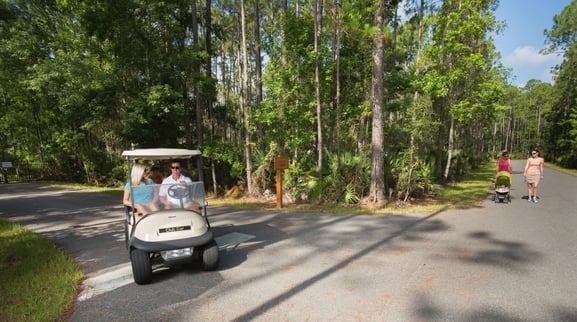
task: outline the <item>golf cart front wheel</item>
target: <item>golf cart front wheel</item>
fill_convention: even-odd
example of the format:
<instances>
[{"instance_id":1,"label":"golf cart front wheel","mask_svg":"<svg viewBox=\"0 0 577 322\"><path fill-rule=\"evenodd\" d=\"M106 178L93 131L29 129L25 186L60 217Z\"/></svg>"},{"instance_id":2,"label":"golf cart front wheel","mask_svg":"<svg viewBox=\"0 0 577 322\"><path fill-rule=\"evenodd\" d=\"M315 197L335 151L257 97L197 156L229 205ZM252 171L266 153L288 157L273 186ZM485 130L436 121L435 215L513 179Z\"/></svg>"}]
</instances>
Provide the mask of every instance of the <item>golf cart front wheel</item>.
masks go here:
<instances>
[{"instance_id":1,"label":"golf cart front wheel","mask_svg":"<svg viewBox=\"0 0 577 322\"><path fill-rule=\"evenodd\" d=\"M149 254L141 250L133 249L130 253L132 268L133 276L135 283L141 285L150 283L152 279L152 266Z\"/></svg>"},{"instance_id":2,"label":"golf cart front wheel","mask_svg":"<svg viewBox=\"0 0 577 322\"><path fill-rule=\"evenodd\" d=\"M202 248L202 268L207 271L215 270L218 266L219 260L219 251L217 243L213 240Z\"/></svg>"}]
</instances>

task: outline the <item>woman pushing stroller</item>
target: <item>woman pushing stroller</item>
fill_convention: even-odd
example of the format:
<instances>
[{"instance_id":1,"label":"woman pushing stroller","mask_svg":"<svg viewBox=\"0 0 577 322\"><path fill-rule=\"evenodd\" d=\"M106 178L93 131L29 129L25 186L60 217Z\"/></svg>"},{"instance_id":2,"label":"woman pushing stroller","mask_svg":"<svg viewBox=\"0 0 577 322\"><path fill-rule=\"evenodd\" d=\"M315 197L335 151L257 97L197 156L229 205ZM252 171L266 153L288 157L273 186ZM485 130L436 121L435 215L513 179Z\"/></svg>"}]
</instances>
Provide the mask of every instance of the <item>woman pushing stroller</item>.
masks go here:
<instances>
[{"instance_id":1,"label":"woman pushing stroller","mask_svg":"<svg viewBox=\"0 0 577 322\"><path fill-rule=\"evenodd\" d=\"M511 160L509 159L509 155L507 151L503 151L497 162L496 168L496 172L506 171L510 173L511 174L512 173L512 169Z\"/></svg>"},{"instance_id":2,"label":"woman pushing stroller","mask_svg":"<svg viewBox=\"0 0 577 322\"><path fill-rule=\"evenodd\" d=\"M503 151L497 162L496 169L497 174L495 180L495 189L494 202L500 202L502 201L507 202L511 202L510 192L512 167L508 152L507 151Z\"/></svg>"}]
</instances>

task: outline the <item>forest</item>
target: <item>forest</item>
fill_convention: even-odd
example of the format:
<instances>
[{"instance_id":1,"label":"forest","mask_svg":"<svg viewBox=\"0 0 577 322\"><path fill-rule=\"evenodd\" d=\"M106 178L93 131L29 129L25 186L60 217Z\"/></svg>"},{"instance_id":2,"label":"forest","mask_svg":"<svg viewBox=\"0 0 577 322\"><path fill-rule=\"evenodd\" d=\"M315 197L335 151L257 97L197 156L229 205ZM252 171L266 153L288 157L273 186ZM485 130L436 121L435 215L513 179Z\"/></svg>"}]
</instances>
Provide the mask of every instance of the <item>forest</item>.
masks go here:
<instances>
[{"instance_id":1,"label":"forest","mask_svg":"<svg viewBox=\"0 0 577 322\"><path fill-rule=\"evenodd\" d=\"M219 197L234 188L246 196L258 197L275 190L274 158L288 156L290 166L284 171L283 185L288 197L295 202L384 205L390 202L406 202L427 196L507 149L515 158L525 158L530 149L539 148L546 161L568 168L577 168L577 0L552 18L553 27L545 32L548 53L560 53L564 60L555 69L555 84L532 80L522 87L512 85L510 72L502 65L493 38L506 28L506 21L497 21L494 13L499 4L498 0L267 0L238 1L232 0L0 0L0 161L13 163L35 161L45 179L121 188L127 177L121 151L134 148L171 147L198 149L203 152L202 167L207 190Z\"/></svg>"}]
</instances>

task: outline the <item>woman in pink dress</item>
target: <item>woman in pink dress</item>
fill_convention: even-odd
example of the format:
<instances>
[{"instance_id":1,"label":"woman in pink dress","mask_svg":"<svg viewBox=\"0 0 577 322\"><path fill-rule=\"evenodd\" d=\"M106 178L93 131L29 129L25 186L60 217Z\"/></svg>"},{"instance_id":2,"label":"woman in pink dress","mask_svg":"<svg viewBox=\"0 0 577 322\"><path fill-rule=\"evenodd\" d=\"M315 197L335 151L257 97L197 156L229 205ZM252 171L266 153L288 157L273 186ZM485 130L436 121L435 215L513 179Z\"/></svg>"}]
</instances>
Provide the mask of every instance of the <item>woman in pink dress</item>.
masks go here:
<instances>
[{"instance_id":1,"label":"woman in pink dress","mask_svg":"<svg viewBox=\"0 0 577 322\"><path fill-rule=\"evenodd\" d=\"M533 149L531 153L531 157L527 159L524 171L524 176L527 183L528 195L528 201L538 203L538 198L537 196L538 192L538 185L541 179L543 179L543 173L544 159L540 155L538 149Z\"/></svg>"}]
</instances>

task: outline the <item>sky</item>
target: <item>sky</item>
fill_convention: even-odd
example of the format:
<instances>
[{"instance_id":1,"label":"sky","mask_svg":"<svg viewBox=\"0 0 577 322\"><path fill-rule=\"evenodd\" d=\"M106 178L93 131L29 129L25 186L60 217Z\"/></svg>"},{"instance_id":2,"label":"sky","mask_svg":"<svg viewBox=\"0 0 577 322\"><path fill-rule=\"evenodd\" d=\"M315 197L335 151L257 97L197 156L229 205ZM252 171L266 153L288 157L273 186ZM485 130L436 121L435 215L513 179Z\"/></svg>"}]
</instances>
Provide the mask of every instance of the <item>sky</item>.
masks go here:
<instances>
[{"instance_id":1,"label":"sky","mask_svg":"<svg viewBox=\"0 0 577 322\"><path fill-rule=\"evenodd\" d=\"M495 35L494 38L497 49L501 54L501 61L505 67L511 69L511 76L510 83L522 87L531 79L535 79L550 83L554 83L550 68L562 62L562 56L554 54L550 55L539 54L540 49L546 48L544 30L553 28L553 16L561 13L565 7L570 4L573 0L500 0L499 8L494 12L497 20L506 22L507 26L499 35Z\"/></svg>"}]
</instances>

